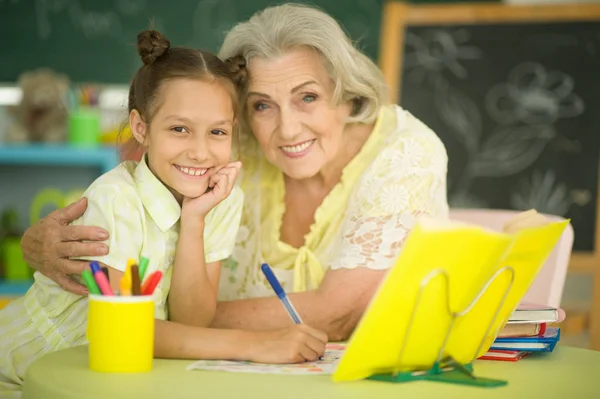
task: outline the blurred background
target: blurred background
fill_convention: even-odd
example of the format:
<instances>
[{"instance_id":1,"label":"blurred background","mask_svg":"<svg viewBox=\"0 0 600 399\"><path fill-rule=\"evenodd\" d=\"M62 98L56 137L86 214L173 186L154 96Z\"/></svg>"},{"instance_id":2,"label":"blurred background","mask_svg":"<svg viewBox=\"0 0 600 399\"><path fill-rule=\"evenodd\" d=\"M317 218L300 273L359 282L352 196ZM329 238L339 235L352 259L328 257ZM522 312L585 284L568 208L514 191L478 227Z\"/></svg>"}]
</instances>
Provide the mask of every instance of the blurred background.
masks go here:
<instances>
[{"instance_id":1,"label":"blurred background","mask_svg":"<svg viewBox=\"0 0 600 399\"><path fill-rule=\"evenodd\" d=\"M393 18L386 14L386 0L315 0L310 2L334 16L367 55L381 65L392 90L392 99L424 121L442 138L450 155L448 194L452 208L517 209L535 208L539 211L570 218L575 231L574 254L581 254L570 267L561 304L568 314L562 329L564 342L583 347L591 345L589 329L600 312L599 275L598 173L600 105L598 72L600 68L600 3L564 0L518 0L475 3L430 0L406 2L406 15ZM165 34L174 45L197 47L217 52L226 31L258 10L284 1L254 0L181 0L168 2L155 0L0 0L0 37L4 37L0 60L0 306L26 291L31 283L32 270L23 262L18 242L25 228L49 212L74 200L96 177L114 167L121 159L121 145L128 140L125 106L129 81L140 64L135 45L137 32L152 26ZM456 19L434 7L448 4L481 6L487 4L523 7L535 5L530 18L510 18L512 11L500 12L497 21L488 14L480 24L478 13Z\"/></svg>"}]
</instances>

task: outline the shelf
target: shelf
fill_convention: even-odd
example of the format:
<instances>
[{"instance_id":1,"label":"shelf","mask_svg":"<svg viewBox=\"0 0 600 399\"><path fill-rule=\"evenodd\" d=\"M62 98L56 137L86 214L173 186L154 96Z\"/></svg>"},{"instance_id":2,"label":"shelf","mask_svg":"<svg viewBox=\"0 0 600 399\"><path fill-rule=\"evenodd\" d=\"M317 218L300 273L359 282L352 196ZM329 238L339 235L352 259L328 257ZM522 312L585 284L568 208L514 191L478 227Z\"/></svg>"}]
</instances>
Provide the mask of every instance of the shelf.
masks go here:
<instances>
[{"instance_id":1,"label":"shelf","mask_svg":"<svg viewBox=\"0 0 600 399\"><path fill-rule=\"evenodd\" d=\"M17 281L7 281L0 279L0 297L19 297L24 295L31 286L33 284L33 280Z\"/></svg>"},{"instance_id":2,"label":"shelf","mask_svg":"<svg viewBox=\"0 0 600 399\"><path fill-rule=\"evenodd\" d=\"M87 148L72 146L65 144L0 144L0 165L37 165L60 166L92 166L99 167L102 173L106 173L117 165L119 161L118 152L117 148L113 146L102 146L95 148Z\"/></svg>"}]
</instances>

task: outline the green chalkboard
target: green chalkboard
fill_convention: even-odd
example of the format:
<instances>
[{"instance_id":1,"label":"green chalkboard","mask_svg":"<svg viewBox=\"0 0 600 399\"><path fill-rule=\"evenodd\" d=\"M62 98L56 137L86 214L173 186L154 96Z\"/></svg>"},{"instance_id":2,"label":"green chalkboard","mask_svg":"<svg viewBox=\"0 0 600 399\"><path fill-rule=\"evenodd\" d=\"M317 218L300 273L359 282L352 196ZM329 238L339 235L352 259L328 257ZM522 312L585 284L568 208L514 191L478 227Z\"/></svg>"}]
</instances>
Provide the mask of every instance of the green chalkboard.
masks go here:
<instances>
[{"instance_id":1,"label":"green chalkboard","mask_svg":"<svg viewBox=\"0 0 600 399\"><path fill-rule=\"evenodd\" d=\"M22 71L39 67L49 67L67 74L74 82L127 83L140 63L134 46L138 32L148 27L151 22L169 38L174 45L193 46L217 52L226 31L239 21L245 20L257 10L286 1L259 0L22 0L0 0L0 36L4 39L3 48L0 54L0 82L14 82ZM308 3L318 6L333 16L342 24L353 40L359 40L359 47L375 60L377 54L382 5L383 0L315 0Z\"/></svg>"}]
</instances>

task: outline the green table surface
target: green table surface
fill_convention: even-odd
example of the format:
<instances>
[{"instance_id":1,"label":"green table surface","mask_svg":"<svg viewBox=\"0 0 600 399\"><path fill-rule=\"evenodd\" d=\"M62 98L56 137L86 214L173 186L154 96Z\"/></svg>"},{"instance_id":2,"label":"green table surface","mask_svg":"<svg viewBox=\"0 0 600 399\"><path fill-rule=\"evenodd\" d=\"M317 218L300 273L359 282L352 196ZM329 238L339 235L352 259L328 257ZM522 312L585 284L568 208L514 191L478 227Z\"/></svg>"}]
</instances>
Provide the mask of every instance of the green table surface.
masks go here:
<instances>
[{"instance_id":1,"label":"green table surface","mask_svg":"<svg viewBox=\"0 0 600 399\"><path fill-rule=\"evenodd\" d=\"M88 370L87 346L81 346L52 353L40 358L29 367L25 380L23 398L65 399L126 398L286 398L444 398L501 398L505 399L526 398L600 398L600 352L558 345L552 353L527 357L517 362L479 361L474 362L475 375L509 380L508 386L497 388L479 388L435 382L392 383L372 381L334 383L329 376L293 376L265 374L232 373L194 370L186 372L186 368L192 361L155 359L152 372L137 374L104 374Z\"/></svg>"}]
</instances>

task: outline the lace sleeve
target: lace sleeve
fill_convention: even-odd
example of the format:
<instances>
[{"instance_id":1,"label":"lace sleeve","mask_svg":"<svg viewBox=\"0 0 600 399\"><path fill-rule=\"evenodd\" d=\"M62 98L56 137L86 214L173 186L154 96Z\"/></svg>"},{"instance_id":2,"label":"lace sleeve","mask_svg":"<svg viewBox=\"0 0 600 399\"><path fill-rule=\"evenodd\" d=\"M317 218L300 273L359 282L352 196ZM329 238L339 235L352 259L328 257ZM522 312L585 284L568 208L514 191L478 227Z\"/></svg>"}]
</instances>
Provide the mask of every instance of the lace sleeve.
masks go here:
<instances>
[{"instance_id":1,"label":"lace sleeve","mask_svg":"<svg viewBox=\"0 0 600 399\"><path fill-rule=\"evenodd\" d=\"M365 171L349 204L341 226L340 238L332 257L331 269L365 267L372 269L386 269L392 266L400 251L403 243L417 218L423 215L446 217L448 213L446 189L447 155L444 146L436 135L428 130L406 135L386 147L371 166Z\"/></svg>"}]
</instances>

